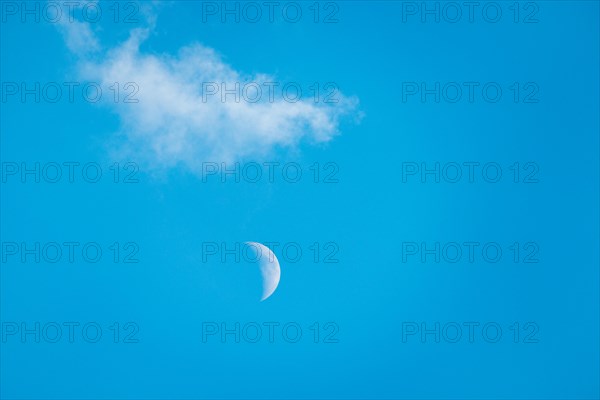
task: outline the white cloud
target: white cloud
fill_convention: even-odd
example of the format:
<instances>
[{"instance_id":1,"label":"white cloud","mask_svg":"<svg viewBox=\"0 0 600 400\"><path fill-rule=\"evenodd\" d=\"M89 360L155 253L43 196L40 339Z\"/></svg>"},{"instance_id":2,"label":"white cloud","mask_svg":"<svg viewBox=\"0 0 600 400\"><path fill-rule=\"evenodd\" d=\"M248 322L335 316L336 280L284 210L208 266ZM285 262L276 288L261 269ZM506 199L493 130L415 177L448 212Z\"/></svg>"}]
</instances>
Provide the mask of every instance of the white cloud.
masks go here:
<instances>
[{"instance_id":1,"label":"white cloud","mask_svg":"<svg viewBox=\"0 0 600 400\"><path fill-rule=\"evenodd\" d=\"M60 21L59 26L62 31L65 38L66 44L70 51L76 54L84 54L90 52L95 52L99 50L99 44L88 23L76 21L71 22L65 21Z\"/></svg>"},{"instance_id":2,"label":"white cloud","mask_svg":"<svg viewBox=\"0 0 600 400\"><path fill-rule=\"evenodd\" d=\"M58 18L57 25L65 40L66 45L71 52L80 56L96 52L100 50L100 46L96 36L93 32L89 23L76 20L75 15L80 12L85 7L89 5L94 5L98 6L98 0L84 0L86 1L71 2L68 4L54 2L53 5L60 8L60 17Z\"/></svg>"},{"instance_id":3,"label":"white cloud","mask_svg":"<svg viewBox=\"0 0 600 400\"><path fill-rule=\"evenodd\" d=\"M204 82L226 83L227 88L233 88L236 82L255 82L260 85L265 82L277 82L277 78L266 74L246 75L226 64L214 50L197 43L182 48L175 54L149 54L142 51L139 46L150 36L152 28L131 30L128 40L112 48L100 51L99 41L90 28L81 22L62 29L67 45L80 59L78 70L83 80L100 83L108 98L113 94L109 87L118 81L121 93L119 102L110 101L110 106L120 116L123 140L119 141L121 153L160 169L178 166L183 166L197 173L201 164L206 161L228 162L264 158L270 155L279 147L295 149L301 142L316 143L328 142L339 133L339 121L342 116L355 114L357 100L338 94L339 102L334 104L316 103L309 95L294 103L277 96L270 102L265 85L260 101L253 103L246 101L235 102L231 94L225 102L217 95L203 97ZM135 103L122 102L124 95L133 91L133 87L124 88L127 82L134 82L140 89L133 97L139 101Z\"/></svg>"}]
</instances>

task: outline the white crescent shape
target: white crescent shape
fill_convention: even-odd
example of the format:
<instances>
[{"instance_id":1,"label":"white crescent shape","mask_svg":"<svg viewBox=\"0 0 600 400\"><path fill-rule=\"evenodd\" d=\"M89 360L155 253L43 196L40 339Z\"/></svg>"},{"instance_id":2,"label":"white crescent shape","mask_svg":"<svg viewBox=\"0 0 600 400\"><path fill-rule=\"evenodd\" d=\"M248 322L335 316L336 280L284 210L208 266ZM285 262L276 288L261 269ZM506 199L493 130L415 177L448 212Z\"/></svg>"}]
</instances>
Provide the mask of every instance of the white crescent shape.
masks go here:
<instances>
[{"instance_id":1,"label":"white crescent shape","mask_svg":"<svg viewBox=\"0 0 600 400\"><path fill-rule=\"evenodd\" d=\"M280 266L278 260L273 252L268 247L256 242L246 242L245 244L254 247L260 267L262 278L263 291L262 292L261 302L263 301L272 295L278 286L280 279Z\"/></svg>"}]
</instances>

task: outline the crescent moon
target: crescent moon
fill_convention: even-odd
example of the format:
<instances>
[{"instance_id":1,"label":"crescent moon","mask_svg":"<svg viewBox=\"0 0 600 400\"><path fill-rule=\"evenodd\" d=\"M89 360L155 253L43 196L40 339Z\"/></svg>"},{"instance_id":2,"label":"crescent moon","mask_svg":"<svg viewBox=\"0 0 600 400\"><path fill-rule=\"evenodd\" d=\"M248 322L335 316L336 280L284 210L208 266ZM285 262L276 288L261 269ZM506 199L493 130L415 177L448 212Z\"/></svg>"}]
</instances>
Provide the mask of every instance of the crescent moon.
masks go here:
<instances>
[{"instance_id":1,"label":"crescent moon","mask_svg":"<svg viewBox=\"0 0 600 400\"><path fill-rule=\"evenodd\" d=\"M279 262L276 256L268 247L256 242L246 242L245 244L254 247L257 255L257 259L259 262L260 270L262 277L262 290L261 302L265 300L273 294L277 288L280 280L280 267Z\"/></svg>"}]
</instances>

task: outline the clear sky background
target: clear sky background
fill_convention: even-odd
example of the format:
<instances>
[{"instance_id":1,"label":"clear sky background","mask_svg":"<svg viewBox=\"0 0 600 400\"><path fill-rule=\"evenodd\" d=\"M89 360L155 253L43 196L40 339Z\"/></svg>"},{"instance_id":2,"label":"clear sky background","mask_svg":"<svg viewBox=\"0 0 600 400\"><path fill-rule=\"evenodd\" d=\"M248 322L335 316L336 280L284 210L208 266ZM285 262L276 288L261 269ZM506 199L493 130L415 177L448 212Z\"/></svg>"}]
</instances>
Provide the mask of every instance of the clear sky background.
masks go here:
<instances>
[{"instance_id":1,"label":"clear sky background","mask_svg":"<svg viewBox=\"0 0 600 400\"><path fill-rule=\"evenodd\" d=\"M319 21L314 23L314 3L296 3L303 13L298 23L288 22L277 8L271 23L266 7L258 24L207 13L207 5L197 1L143 2L115 13L115 3L101 1L102 19L87 24L77 9L75 22L25 19L3 3L0 42L2 94L0 121L2 262L0 272L2 336L0 362L0 396L8 399L195 398L467 398L590 399L599 397L599 140L599 9L597 1L516 3L496 2L502 13L496 24L477 7L470 22L467 7L457 23L445 21L455 12L440 3L440 22L408 3L390 1L318 3ZM202 102L201 85L204 81L298 83L306 94L295 104L281 98L252 104L225 99ZM260 303L260 277L256 263L224 254L206 255L207 242L231 249L247 240L270 244L281 265L281 281L273 296ZM303 177L291 184L277 170L273 182L248 180L202 174L202 162L298 164ZM95 242L104 252L97 264L84 261L79 246L72 263L64 253L56 264L11 252L10 242L34 247L36 243ZM57 184L9 174L7 168L38 163L97 163L104 173L97 184L84 181L79 168L70 183L66 166ZM52 104L45 95L21 97L21 83L34 87L52 82L100 83L104 98L96 104L83 100L80 89ZM458 242L464 253L457 262L405 254L412 242L432 248ZM454 183L428 175L402 175L411 165L462 165L463 178ZM436 103L434 95L404 95L413 82L432 88L455 82L466 92L454 103L451 84ZM308 87L334 82L338 103L315 102ZM481 176L481 165L497 162L503 173L498 183L489 183ZM102 337L95 344L84 340L81 327L92 322L102 327ZM492 242L502 249L502 258L493 264L481 256L482 245ZM491 81L503 89L497 103L482 98L482 87ZM137 84L136 103L123 102L129 82ZM479 242L471 263L464 242ZM253 332L253 322L263 327L261 339L252 344ZM233 330L240 324L239 344L232 333L222 338L222 327ZM51 344L53 324L62 325L62 336ZM463 82L478 82L470 102ZM480 163L469 183L466 162ZM33 333L22 336L22 326L33 331L40 324L39 343ZM113 82L119 83L119 102L111 100ZM65 323L78 322L71 342ZM496 343L490 343L496 325L503 330ZM298 325L303 333L295 344L290 339ZM421 336L422 327L435 331L438 322L440 333ZM462 336L453 344L455 325L462 327ZM208 326L220 328L217 334L203 337ZM265 323L276 323L271 341ZM478 324L470 341L467 323ZM293 260L293 247L302 249L300 260ZM122 262L134 250L136 263ZM281 333L285 324L292 324L288 337ZM122 182L131 171L136 183ZM321 172L315 184L314 163ZM492 323L486 337L481 327ZM125 23L129 12L137 22ZM334 182L323 181L333 171ZM515 184L514 163L520 171ZM114 242L120 250L115 263ZM283 246L294 245L286 256Z\"/></svg>"}]
</instances>

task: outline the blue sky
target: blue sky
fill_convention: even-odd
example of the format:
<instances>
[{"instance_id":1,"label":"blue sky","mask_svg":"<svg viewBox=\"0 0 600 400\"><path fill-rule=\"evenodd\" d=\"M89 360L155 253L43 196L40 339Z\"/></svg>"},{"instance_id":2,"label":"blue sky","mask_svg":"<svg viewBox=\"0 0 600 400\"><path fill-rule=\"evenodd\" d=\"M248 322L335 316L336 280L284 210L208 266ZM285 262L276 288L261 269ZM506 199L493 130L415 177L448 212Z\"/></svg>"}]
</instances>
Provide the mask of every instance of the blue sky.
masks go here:
<instances>
[{"instance_id":1,"label":"blue sky","mask_svg":"<svg viewBox=\"0 0 600 400\"><path fill-rule=\"evenodd\" d=\"M276 10L271 22L263 5L260 22L221 20L221 3L189 1L126 3L99 2L102 18L89 24L76 8L74 22L26 19L3 1L0 41L2 94L0 123L2 172L1 201L2 222L0 395L4 398L373 398L434 399L469 398L590 399L599 397L598 116L598 2L518 2L518 16L512 2L486 3L456 22L447 3L426 3L441 10L440 23L412 2L320 2L318 23L313 2L291 3L303 13L295 24ZM261 279L256 262L224 252L249 241L269 244L281 264L281 281L272 296L260 303ZM296 85L304 95L294 103L277 90L272 101L263 94L258 103L204 93L208 83ZM11 246L58 245L64 254L54 263ZM65 92L59 101L51 103L51 83L78 82L71 102ZM86 101L81 89L92 82L102 88L102 101ZM87 242L103 251L99 262L87 262L80 251ZM87 341L81 327L92 323L104 332L95 344ZM492 263L482 252L483 247L502 250L501 260ZM284 326L303 329L297 342L282 333ZM58 163L63 176L54 184L46 179ZM40 83L40 101L21 92ZM78 242L73 261L68 260L66 242ZM39 163L41 178L20 174ZM53 323L62 327L62 336L52 344ZM438 243L440 262L420 248L435 249ZM253 183L251 173L258 164L263 178ZM420 172L439 166L440 179ZM224 170L240 166L239 182ZM261 329L260 341L250 341L256 323ZM452 329L459 325L463 335L453 344ZM463 253L456 263L450 261L457 244ZM70 342L66 323L78 323ZM503 331L497 342L490 339L498 325ZM204 253L214 243L220 249L215 256ZM474 260L469 261L467 243L474 243ZM87 182L96 170L103 172L97 182ZM450 183L457 164L462 178ZM76 169L71 183L65 162ZM490 182L499 166L502 175L496 183ZM497 8L502 12L498 22L490 22ZM221 335L223 328L236 331L240 334ZM440 95L421 93L437 87ZM337 102L323 102L329 92ZM138 22L125 23L129 12ZM503 95L492 102L496 87ZM454 103L456 87L463 95ZM216 164L217 174L205 173ZM469 324L476 330L469 341Z\"/></svg>"}]
</instances>

